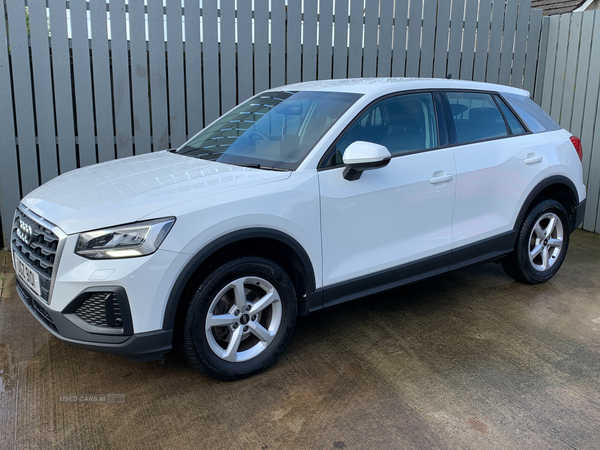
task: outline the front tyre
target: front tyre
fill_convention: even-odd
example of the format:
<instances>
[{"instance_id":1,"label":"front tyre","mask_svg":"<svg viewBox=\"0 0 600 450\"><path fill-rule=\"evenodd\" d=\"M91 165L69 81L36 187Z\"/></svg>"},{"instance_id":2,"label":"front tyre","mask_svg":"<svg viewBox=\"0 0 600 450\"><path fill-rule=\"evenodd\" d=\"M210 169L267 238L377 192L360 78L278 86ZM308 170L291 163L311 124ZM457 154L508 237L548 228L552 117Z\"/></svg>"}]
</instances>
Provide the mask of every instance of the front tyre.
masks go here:
<instances>
[{"instance_id":1,"label":"front tyre","mask_svg":"<svg viewBox=\"0 0 600 450\"><path fill-rule=\"evenodd\" d=\"M517 280L530 284L537 284L547 281L556 274L565 258L568 247L570 234L567 214L562 204L554 200L548 199L541 202L532 208L525 218L520 228L515 249L502 261L502 265L507 274Z\"/></svg>"},{"instance_id":2,"label":"front tyre","mask_svg":"<svg viewBox=\"0 0 600 450\"><path fill-rule=\"evenodd\" d=\"M183 352L190 363L202 372L220 380L234 380L244 378L260 372L272 364L283 351L292 333L295 324L297 305L294 287L287 273L275 263L267 259L258 257L243 257L224 264L211 273L197 288L188 307L182 332Z\"/></svg>"}]
</instances>

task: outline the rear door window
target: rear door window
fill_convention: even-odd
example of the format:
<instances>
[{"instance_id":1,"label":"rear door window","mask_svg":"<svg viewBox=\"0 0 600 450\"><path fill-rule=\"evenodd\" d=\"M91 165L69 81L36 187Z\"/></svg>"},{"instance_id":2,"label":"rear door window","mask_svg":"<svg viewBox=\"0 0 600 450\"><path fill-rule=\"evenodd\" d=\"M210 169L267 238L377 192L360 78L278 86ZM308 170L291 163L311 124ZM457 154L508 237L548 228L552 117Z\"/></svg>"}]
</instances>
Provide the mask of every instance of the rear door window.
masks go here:
<instances>
[{"instance_id":1,"label":"rear door window","mask_svg":"<svg viewBox=\"0 0 600 450\"><path fill-rule=\"evenodd\" d=\"M457 141L458 144L463 144L504 137L509 135L506 123L496 103L490 94L474 92L447 92L446 94L450 107L455 126Z\"/></svg>"}]
</instances>

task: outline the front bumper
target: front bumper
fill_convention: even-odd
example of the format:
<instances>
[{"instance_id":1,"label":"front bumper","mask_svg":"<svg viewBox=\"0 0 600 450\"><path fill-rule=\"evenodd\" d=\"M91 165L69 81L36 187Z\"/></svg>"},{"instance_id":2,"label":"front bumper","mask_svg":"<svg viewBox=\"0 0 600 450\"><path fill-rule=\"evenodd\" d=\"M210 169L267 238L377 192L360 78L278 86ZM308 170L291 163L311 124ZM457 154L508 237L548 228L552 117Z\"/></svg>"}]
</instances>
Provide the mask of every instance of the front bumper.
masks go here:
<instances>
[{"instance_id":1,"label":"front bumper","mask_svg":"<svg viewBox=\"0 0 600 450\"><path fill-rule=\"evenodd\" d=\"M137 361L150 361L159 359L166 353L171 350L173 330L160 330L133 334L101 334L89 332L76 325L71 319L67 318L68 310L60 312L52 310L37 300L35 295L17 279L17 291L19 296L32 315L54 336L68 344L88 350L116 355ZM127 325L122 333L127 333ZM102 291L107 289L103 286Z\"/></svg>"}]
</instances>

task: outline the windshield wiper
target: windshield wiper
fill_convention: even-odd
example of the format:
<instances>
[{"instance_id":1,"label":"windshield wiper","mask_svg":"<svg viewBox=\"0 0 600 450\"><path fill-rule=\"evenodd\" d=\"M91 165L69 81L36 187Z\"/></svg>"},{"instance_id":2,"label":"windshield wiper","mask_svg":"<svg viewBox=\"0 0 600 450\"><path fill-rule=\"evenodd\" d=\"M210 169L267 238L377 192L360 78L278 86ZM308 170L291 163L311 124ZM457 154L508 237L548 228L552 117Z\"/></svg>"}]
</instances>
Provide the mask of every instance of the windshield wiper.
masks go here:
<instances>
[{"instance_id":1,"label":"windshield wiper","mask_svg":"<svg viewBox=\"0 0 600 450\"><path fill-rule=\"evenodd\" d=\"M265 170L280 171L284 172L289 171L291 171L291 169L282 168L270 166L262 165L257 163L251 164L235 164L231 163L231 164L243 167L253 168Z\"/></svg>"}]
</instances>

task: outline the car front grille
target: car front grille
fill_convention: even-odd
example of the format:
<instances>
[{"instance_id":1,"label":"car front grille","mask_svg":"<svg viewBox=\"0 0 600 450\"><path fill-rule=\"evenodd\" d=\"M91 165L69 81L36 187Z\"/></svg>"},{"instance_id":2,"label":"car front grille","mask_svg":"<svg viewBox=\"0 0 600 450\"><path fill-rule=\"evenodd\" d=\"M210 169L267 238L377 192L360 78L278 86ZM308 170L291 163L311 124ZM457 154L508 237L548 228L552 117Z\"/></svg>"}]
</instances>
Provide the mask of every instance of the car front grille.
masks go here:
<instances>
[{"instance_id":1,"label":"car front grille","mask_svg":"<svg viewBox=\"0 0 600 450\"><path fill-rule=\"evenodd\" d=\"M59 242L59 237L54 234L51 230L43 226L19 209L17 209L13 226L11 239L12 249L38 273L40 277L41 297L46 303L49 300L51 281L54 269L57 250ZM24 227L27 231L26 233L22 232Z\"/></svg>"},{"instance_id":2,"label":"car front grille","mask_svg":"<svg viewBox=\"0 0 600 450\"><path fill-rule=\"evenodd\" d=\"M93 326L99 327L122 328L122 320L121 313L117 297L113 292L100 292L89 295L91 296L83 301L75 312L78 317Z\"/></svg>"}]
</instances>

